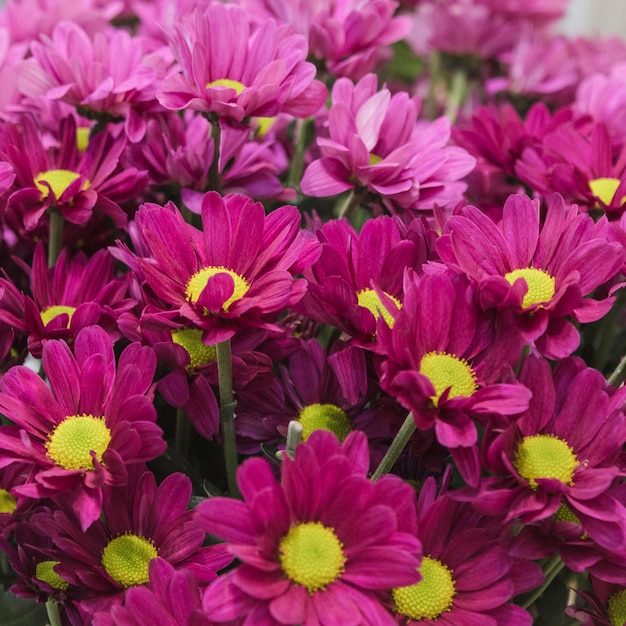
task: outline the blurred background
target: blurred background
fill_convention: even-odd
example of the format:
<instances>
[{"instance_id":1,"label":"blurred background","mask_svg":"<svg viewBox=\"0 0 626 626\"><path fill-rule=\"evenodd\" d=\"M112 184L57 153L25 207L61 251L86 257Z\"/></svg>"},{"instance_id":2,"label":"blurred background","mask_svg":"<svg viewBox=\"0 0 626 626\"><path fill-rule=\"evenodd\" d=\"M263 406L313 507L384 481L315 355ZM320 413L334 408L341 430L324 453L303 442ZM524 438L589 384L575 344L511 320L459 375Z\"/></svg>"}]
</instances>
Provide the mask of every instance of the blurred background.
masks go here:
<instances>
[{"instance_id":1,"label":"blurred background","mask_svg":"<svg viewBox=\"0 0 626 626\"><path fill-rule=\"evenodd\" d=\"M621 35L626 37L626 0L571 0L566 17L562 24L562 31L568 35L576 35L580 34L591 35Z\"/></svg>"}]
</instances>

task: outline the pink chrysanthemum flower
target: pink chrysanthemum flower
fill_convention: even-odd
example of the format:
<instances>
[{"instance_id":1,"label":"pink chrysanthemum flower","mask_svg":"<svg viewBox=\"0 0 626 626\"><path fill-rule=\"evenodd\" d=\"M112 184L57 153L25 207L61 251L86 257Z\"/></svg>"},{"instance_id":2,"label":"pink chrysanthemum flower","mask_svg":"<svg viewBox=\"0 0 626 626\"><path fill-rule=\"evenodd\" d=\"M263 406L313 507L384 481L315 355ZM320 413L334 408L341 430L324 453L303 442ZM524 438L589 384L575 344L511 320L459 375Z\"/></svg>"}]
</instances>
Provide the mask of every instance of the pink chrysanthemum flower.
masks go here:
<instances>
[{"instance_id":1,"label":"pink chrysanthemum flower","mask_svg":"<svg viewBox=\"0 0 626 626\"><path fill-rule=\"evenodd\" d=\"M108 612L97 612L93 618L92 626L144 626L148 624L163 626L212 626L213 623L202 610L201 600L202 595L200 586L192 571L188 569L176 570L166 559L156 558L150 562L148 569L150 584L132 587L126 592L123 605L114 605Z\"/></svg>"},{"instance_id":2,"label":"pink chrysanthemum flower","mask_svg":"<svg viewBox=\"0 0 626 626\"><path fill-rule=\"evenodd\" d=\"M395 316L393 328L379 322L378 337L381 350L381 387L412 412L417 427L422 430L434 429L439 443L450 448L467 482L476 483L479 471L473 450L479 440L475 420L485 419L487 415L516 415L527 408L530 392L522 385L505 382L512 379L511 368L519 358L522 346L521 339L514 330L499 324L495 316L481 311L477 304L475 290L466 278L447 270L417 277L406 272L404 305Z\"/></svg>"},{"instance_id":3,"label":"pink chrysanthemum flower","mask_svg":"<svg viewBox=\"0 0 626 626\"><path fill-rule=\"evenodd\" d=\"M374 219L367 220L359 234L346 220L333 220L323 225L316 233L321 245L321 255L314 265L305 270L304 274L308 281L307 293L297 307L298 311L314 319L340 329L365 347L374 348L377 319L381 317L392 325L394 312L401 307L403 298L403 275L406 267L419 271L428 258L429 252L434 246L433 241L434 233L428 233L421 222L415 219L408 228L389 216L381 216Z\"/></svg>"},{"instance_id":4,"label":"pink chrysanthemum flower","mask_svg":"<svg viewBox=\"0 0 626 626\"><path fill-rule=\"evenodd\" d=\"M16 125L4 126L0 139L0 156L11 164L15 172L15 180L10 190L6 208L8 223L15 222L17 232L22 225L30 232L41 223L46 211L54 209L59 211L68 222L84 226L93 219L100 219L105 216L111 218L117 227L122 227L128 218L119 204L137 195L145 187L147 176L133 167L122 170L118 161L126 143L123 136L117 138L104 130L90 139L85 150L81 152L78 147L76 122L71 115L60 122L58 147L46 148L46 140L33 117L26 115L22 118L21 129Z\"/></svg>"},{"instance_id":5,"label":"pink chrysanthemum flower","mask_svg":"<svg viewBox=\"0 0 626 626\"><path fill-rule=\"evenodd\" d=\"M86 617L84 623L92 623L90 617L97 611L110 611L113 606L122 603L128 590L149 583L150 564L157 558L165 560L177 570L188 570L202 586L215 579L218 571L230 563L232 558L223 545L202 546L207 536L202 524L188 507L192 491L190 478L179 473L169 475L158 487L153 473L142 470L134 469L129 484L124 487L105 487L101 518L85 531L77 524L72 508L67 506L54 510L34 514L30 521L36 530L47 533L54 541L54 546L47 550L48 556L57 561L54 571L73 587L73 598Z\"/></svg>"},{"instance_id":6,"label":"pink chrysanthemum flower","mask_svg":"<svg viewBox=\"0 0 626 626\"><path fill-rule=\"evenodd\" d=\"M624 387L612 393L600 372L585 366L582 360L574 357L559 361L553 375L549 362L539 357L527 357L521 366L519 378L533 393L529 408L513 423L503 430L490 430L484 444L484 467L494 475L483 479L479 490L469 496L477 509L496 516L506 511L508 520L518 519L527 524L558 515L563 519L576 519L592 540L608 550L623 553L626 546L626 506L610 493L610 488L624 476L621 456L623 443L626 439L626 418L622 408L626 395Z\"/></svg>"},{"instance_id":7,"label":"pink chrysanthemum flower","mask_svg":"<svg viewBox=\"0 0 626 626\"><path fill-rule=\"evenodd\" d=\"M161 429L155 424L156 412L152 402L152 384L156 366L155 356L150 348L132 344L123 351L116 367L112 343L105 331L95 325L81 331L75 339L75 357L64 342L52 340L44 344L42 362L49 386L32 370L23 366L15 366L0 379L0 410L15 424L0 427L0 468L25 462L33 467L30 482L14 488L14 493L33 498L53 497L69 493L83 529L89 527L100 515L104 485L124 485L128 479L127 465L151 460L159 456L166 448Z\"/></svg>"},{"instance_id":8,"label":"pink chrysanthemum flower","mask_svg":"<svg viewBox=\"0 0 626 626\"><path fill-rule=\"evenodd\" d=\"M367 2L352 0L345 2L334 0L278 0L239 0L239 4L248 12L260 19L273 18L280 23L293 25L299 33L307 37L311 55L323 63L333 76L344 76L357 80L374 69L377 62L384 58L387 46L403 38L411 28L408 16L396 15L398 4L395 0L375 0Z\"/></svg>"},{"instance_id":9,"label":"pink chrysanthemum flower","mask_svg":"<svg viewBox=\"0 0 626 626\"><path fill-rule=\"evenodd\" d=\"M477 286L480 305L485 310L493 307L514 312L515 317L511 321L517 325L527 344L533 343L547 358L562 358L572 353L579 345L579 332L565 316L571 316L580 323L599 320L611 307L614 297L597 300L588 297L597 287L617 274L623 264L623 254L620 244L608 242L608 223L605 217L595 223L587 214L579 214L575 206L567 207L560 195L554 194L548 198L545 222L541 224L539 202L522 195L511 195L504 205L502 223L496 224L475 207L467 206L447 221L442 237L437 241L437 249L441 257L451 268L468 276Z\"/></svg>"},{"instance_id":10,"label":"pink chrysanthemum flower","mask_svg":"<svg viewBox=\"0 0 626 626\"><path fill-rule=\"evenodd\" d=\"M113 257L105 250L101 250L89 258L80 253L70 258L64 247L54 268L48 269L43 246L39 244L35 250L30 277L31 297L20 292L11 281L0 277L0 319L28 337L28 349L35 358L41 358L42 342L47 339L62 339L69 342L86 326L98 325L105 329L113 341L119 337L116 321L120 314L133 306L135 301L127 297L126 280L114 277Z\"/></svg>"},{"instance_id":11,"label":"pink chrysanthemum flower","mask_svg":"<svg viewBox=\"0 0 626 626\"><path fill-rule=\"evenodd\" d=\"M190 108L239 121L249 116L272 117L281 112L298 117L307 117L316 113L323 104L327 94L326 86L315 79L316 70L314 65L306 61L308 48L305 37L293 33L292 27L288 25L279 26L272 20L267 20L255 28L251 28L248 15L237 5L213 2L205 11L197 10L183 17L173 30L171 37L171 48L182 70L171 74L163 80L157 97L164 108L176 110Z\"/></svg>"},{"instance_id":12,"label":"pink chrysanthemum flower","mask_svg":"<svg viewBox=\"0 0 626 626\"><path fill-rule=\"evenodd\" d=\"M366 437L354 432L340 445L333 434L319 430L296 448L295 459L285 458L282 468L282 482L277 481L267 461L260 458L249 459L238 469L238 480L244 502L223 498L211 498L198 505L197 515L210 533L226 540L227 549L241 561L241 565L222 576L207 588L202 605L211 619L221 622L246 615L250 624L295 624L329 626L340 624L371 624L386 626L395 622L379 600L380 591L396 586L412 584L418 580L420 545L415 535L414 494L410 486L394 476L387 476L375 483L365 477L369 464Z\"/></svg>"},{"instance_id":13,"label":"pink chrysanthemum flower","mask_svg":"<svg viewBox=\"0 0 626 626\"><path fill-rule=\"evenodd\" d=\"M223 197L214 191L204 195L202 206L202 232L186 223L177 208L171 203L163 207L145 204L137 214L137 226L152 256L137 258L146 281L156 295L205 332L203 341L208 345L231 338L241 324L278 331L274 323L278 313L300 300L306 288L306 281L293 277L313 263L319 254L318 242L300 230L301 215L295 206L283 206L266 215L263 206L242 195L234 194Z\"/></svg>"},{"instance_id":14,"label":"pink chrysanthemum flower","mask_svg":"<svg viewBox=\"0 0 626 626\"><path fill-rule=\"evenodd\" d=\"M577 595L587 603L583 606L573 605L567 606L566 615L574 618L586 626L623 626L626 622L626 581L609 583L590 575L591 589L578 591Z\"/></svg>"},{"instance_id":15,"label":"pink chrysanthemum flower","mask_svg":"<svg viewBox=\"0 0 626 626\"><path fill-rule=\"evenodd\" d=\"M139 113L144 108L154 107L157 84L164 74L169 63L158 53L146 54L141 37L133 37L125 29L110 29L98 32L91 38L76 22L64 21L56 25L51 36L41 35L40 40L31 42L32 57L20 63L17 74L20 91L27 96L61 100L77 108L81 113L90 116L125 120L126 132L131 141L140 140L145 130L145 121Z\"/></svg>"},{"instance_id":16,"label":"pink chrysanthemum flower","mask_svg":"<svg viewBox=\"0 0 626 626\"><path fill-rule=\"evenodd\" d=\"M405 92L399 92L392 95L388 89L377 90L377 75L368 74L355 85L347 78L338 79L333 86L328 122L329 138L319 137L316 142L322 157L311 162L304 173L301 185L303 193L317 197L327 197L352 189L361 194L369 192L391 212L407 209L431 209L436 205L451 207L460 200L466 185L459 180L473 169L476 160L462 148L448 145L450 137L450 120L444 116L431 123L416 123L420 104Z\"/></svg>"},{"instance_id":17,"label":"pink chrysanthemum flower","mask_svg":"<svg viewBox=\"0 0 626 626\"><path fill-rule=\"evenodd\" d=\"M427 480L420 492L418 500L418 537L422 543L424 555L420 569L422 578L417 584L393 589L391 596L398 623L407 626L455 626L482 625L531 626L533 619L529 613L512 602L514 597L541 584L543 577L541 570L536 564L511 557L504 546L503 538L508 530L499 520L490 519L475 513L469 504L454 501L448 494L435 498L435 484L432 478Z\"/></svg>"}]
</instances>

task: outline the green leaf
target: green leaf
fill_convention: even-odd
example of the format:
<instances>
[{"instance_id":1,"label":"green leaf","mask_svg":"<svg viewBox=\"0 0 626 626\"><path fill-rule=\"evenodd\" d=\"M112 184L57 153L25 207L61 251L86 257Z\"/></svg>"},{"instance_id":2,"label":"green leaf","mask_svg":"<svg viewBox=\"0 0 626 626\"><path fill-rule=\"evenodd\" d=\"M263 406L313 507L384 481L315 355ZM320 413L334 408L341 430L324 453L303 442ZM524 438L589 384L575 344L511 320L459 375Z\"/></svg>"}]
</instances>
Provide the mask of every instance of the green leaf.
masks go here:
<instances>
[{"instance_id":1,"label":"green leaf","mask_svg":"<svg viewBox=\"0 0 626 626\"><path fill-rule=\"evenodd\" d=\"M3 626L43 626L48 623L48 619L46 609L44 604L40 604L32 600L19 598L12 593L0 586L0 610L1 622Z\"/></svg>"}]
</instances>

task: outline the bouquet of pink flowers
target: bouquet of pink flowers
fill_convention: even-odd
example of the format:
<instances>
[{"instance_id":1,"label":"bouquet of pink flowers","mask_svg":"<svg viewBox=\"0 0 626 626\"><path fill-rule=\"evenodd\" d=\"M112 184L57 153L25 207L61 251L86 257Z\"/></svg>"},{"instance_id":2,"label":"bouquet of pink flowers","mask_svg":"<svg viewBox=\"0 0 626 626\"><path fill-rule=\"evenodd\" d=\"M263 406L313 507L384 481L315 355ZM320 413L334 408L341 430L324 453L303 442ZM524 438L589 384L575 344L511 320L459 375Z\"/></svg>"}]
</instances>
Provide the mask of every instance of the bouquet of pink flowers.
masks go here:
<instances>
[{"instance_id":1,"label":"bouquet of pink flowers","mask_svg":"<svg viewBox=\"0 0 626 626\"><path fill-rule=\"evenodd\" d=\"M12 626L527 626L626 625L626 47L626 41L575 39L556 34L568 0L5 0L0 10L0 611Z\"/></svg>"}]
</instances>

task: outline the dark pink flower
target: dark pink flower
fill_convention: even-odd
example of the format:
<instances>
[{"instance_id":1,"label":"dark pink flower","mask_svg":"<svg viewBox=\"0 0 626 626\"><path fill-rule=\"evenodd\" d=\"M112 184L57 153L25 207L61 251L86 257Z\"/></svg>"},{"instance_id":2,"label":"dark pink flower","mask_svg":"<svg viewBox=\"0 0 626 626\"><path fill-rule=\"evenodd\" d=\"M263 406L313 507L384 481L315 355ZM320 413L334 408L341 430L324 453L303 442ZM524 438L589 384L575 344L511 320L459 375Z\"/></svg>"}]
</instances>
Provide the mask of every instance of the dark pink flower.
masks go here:
<instances>
[{"instance_id":1,"label":"dark pink flower","mask_svg":"<svg viewBox=\"0 0 626 626\"><path fill-rule=\"evenodd\" d=\"M138 258L140 270L154 293L181 315L206 333L202 340L209 345L232 337L240 325L278 330L274 323L279 312L300 300L306 288L305 280L293 277L313 263L319 254L318 242L300 230L301 215L295 206L283 206L265 215L264 207L245 196L234 194L223 197L214 191L204 195L202 206L203 232L186 223L177 208L171 202L165 207L149 204L143 205L137 215L137 224L151 256Z\"/></svg>"},{"instance_id":2,"label":"dark pink flower","mask_svg":"<svg viewBox=\"0 0 626 626\"><path fill-rule=\"evenodd\" d=\"M165 108L177 110L191 108L238 121L250 116L272 117L282 112L298 117L307 117L317 112L326 99L326 87L315 79L316 70L314 65L306 61L308 49L305 37L293 33L289 25L278 26L274 20L266 20L256 28L251 28L248 15L237 5L213 2L204 11L196 10L182 17L179 23L173 27L170 46L181 69L164 78L158 96L159 101Z\"/></svg>"},{"instance_id":3,"label":"dark pink flower","mask_svg":"<svg viewBox=\"0 0 626 626\"><path fill-rule=\"evenodd\" d=\"M241 561L240 565L222 576L208 587L203 600L204 609L212 620L223 622L245 615L251 624L298 624L328 626L339 624L376 624L382 626L394 624L393 618L381 604L380 591L399 585L412 584L418 580L420 546L415 534L414 496L411 487L394 476L387 476L375 483L365 477L369 464L366 437L354 432L341 445L333 434L319 430L297 447L294 460L287 458L283 461L282 482L277 481L267 461L260 458L249 459L238 469L238 480L244 502L223 498L211 498L198 505L197 514L208 532L226 540L227 549Z\"/></svg>"},{"instance_id":4,"label":"dark pink flower","mask_svg":"<svg viewBox=\"0 0 626 626\"><path fill-rule=\"evenodd\" d=\"M479 302L483 309L495 308L514 312L510 322L517 325L527 344L533 343L548 358L562 358L572 353L579 345L579 334L567 315L582 323L600 319L611 307L614 297L598 300L588 297L597 287L617 274L623 263L623 254L620 244L608 242L608 223L605 217L595 223L589 215L579 214L575 206L567 207L560 195L554 194L548 198L545 221L541 223L538 201L519 195L511 195L504 205L502 222L496 224L475 207L467 206L446 222L443 236L437 241L437 249L441 257L451 268L468 276L477 286Z\"/></svg>"},{"instance_id":5,"label":"dark pink flower","mask_svg":"<svg viewBox=\"0 0 626 626\"><path fill-rule=\"evenodd\" d=\"M33 468L29 483L13 488L14 493L32 498L53 497L68 493L83 528L87 528L100 516L104 487L108 485L124 485L128 479L127 465L155 459L167 448L160 428L155 424L156 412L152 402L152 385L156 364L154 353L150 348L132 344L123 351L116 368L112 342L105 331L95 325L81 331L76 337L73 355L65 342L53 340L44 343L42 364L50 386L28 367L15 366L0 379L0 409L15 424L0 427L0 468L24 462Z\"/></svg>"}]
</instances>

